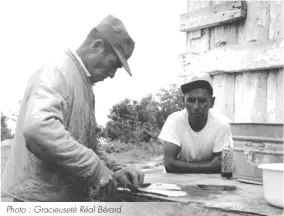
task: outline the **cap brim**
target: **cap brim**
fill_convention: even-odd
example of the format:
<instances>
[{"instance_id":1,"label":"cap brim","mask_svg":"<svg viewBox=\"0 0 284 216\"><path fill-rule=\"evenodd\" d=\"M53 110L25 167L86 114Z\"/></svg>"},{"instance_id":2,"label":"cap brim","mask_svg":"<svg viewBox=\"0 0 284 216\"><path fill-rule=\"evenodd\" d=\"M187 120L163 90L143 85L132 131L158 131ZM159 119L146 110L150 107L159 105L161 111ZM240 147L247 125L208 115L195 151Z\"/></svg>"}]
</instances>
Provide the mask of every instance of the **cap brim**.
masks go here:
<instances>
[{"instance_id":1,"label":"cap brim","mask_svg":"<svg viewBox=\"0 0 284 216\"><path fill-rule=\"evenodd\" d=\"M132 76L132 74L128 64L126 60L114 46L112 46L116 53L123 66L130 76Z\"/></svg>"},{"instance_id":2,"label":"cap brim","mask_svg":"<svg viewBox=\"0 0 284 216\"><path fill-rule=\"evenodd\" d=\"M181 85L181 89L183 94L185 94L190 91L197 88L204 88L209 90L213 92L213 90L212 86L208 81L204 80L197 80L195 81Z\"/></svg>"}]
</instances>

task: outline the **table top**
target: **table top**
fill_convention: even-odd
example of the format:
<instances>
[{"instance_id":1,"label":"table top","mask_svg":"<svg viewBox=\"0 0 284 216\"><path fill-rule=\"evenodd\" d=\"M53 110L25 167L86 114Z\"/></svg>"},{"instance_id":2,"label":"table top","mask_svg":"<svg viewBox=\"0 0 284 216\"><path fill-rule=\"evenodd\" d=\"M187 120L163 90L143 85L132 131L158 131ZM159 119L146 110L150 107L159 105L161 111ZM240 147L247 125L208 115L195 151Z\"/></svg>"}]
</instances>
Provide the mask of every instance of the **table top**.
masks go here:
<instances>
[{"instance_id":1,"label":"table top","mask_svg":"<svg viewBox=\"0 0 284 216\"><path fill-rule=\"evenodd\" d=\"M182 197L169 197L160 195L139 193L135 194L128 191L120 192L120 196L125 196L132 197L133 201L172 201L181 203L196 204L197 208L217 209L223 212L235 212L251 214L270 215L280 214L283 213L283 209L272 206L265 201L263 193L263 185L250 184L241 182L236 178L228 179L222 179L220 174L175 174L163 173L159 170L154 172L145 173L145 183L169 183L181 186L182 190L186 191L189 195ZM234 190L220 190L220 186L233 186Z\"/></svg>"}]
</instances>

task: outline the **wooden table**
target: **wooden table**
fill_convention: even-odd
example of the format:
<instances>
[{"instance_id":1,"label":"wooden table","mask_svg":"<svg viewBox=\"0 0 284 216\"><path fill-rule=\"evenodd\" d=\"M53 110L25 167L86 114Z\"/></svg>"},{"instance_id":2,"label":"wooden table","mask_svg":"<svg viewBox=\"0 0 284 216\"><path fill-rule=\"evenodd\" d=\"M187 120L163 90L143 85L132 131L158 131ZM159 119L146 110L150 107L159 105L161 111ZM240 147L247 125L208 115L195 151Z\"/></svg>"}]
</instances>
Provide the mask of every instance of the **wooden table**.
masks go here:
<instances>
[{"instance_id":1,"label":"wooden table","mask_svg":"<svg viewBox=\"0 0 284 216\"><path fill-rule=\"evenodd\" d=\"M146 173L145 178L145 183L171 183L179 185L182 189L188 193L188 196L182 197L170 197L159 195L139 193L135 194L128 191L119 191L116 196L115 200L108 200L111 201L144 202L157 202L155 201L164 202L176 202L172 205L179 205L183 208L188 207L189 211L195 210L193 211L199 210L199 213L206 213L206 215L219 215L225 213L225 215L279 215L283 213L283 209L269 205L265 200L263 196L263 186L259 185L243 183L234 178L229 180L221 178L220 174L172 174L157 172ZM222 191L219 186L223 186L225 185L232 186L236 190ZM211 186L208 188L200 188L200 185Z\"/></svg>"}]
</instances>

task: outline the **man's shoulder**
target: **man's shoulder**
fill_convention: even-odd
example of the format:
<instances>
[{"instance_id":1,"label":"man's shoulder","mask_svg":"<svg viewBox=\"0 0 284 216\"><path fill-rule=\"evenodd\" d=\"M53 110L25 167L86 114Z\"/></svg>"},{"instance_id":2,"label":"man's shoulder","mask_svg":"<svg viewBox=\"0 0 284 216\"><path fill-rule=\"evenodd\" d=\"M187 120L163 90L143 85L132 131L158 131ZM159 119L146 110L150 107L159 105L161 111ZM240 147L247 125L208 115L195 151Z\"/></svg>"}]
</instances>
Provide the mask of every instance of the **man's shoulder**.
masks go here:
<instances>
[{"instance_id":1,"label":"man's shoulder","mask_svg":"<svg viewBox=\"0 0 284 216\"><path fill-rule=\"evenodd\" d=\"M179 121L183 120L186 116L186 110L179 110L181 111L176 111L169 115L168 118L169 119L173 121Z\"/></svg>"},{"instance_id":2,"label":"man's shoulder","mask_svg":"<svg viewBox=\"0 0 284 216\"><path fill-rule=\"evenodd\" d=\"M29 84L28 87L36 85L36 84L45 83L45 86L56 86L54 85L60 86L60 90L61 89L68 86L65 85L68 83L72 83L72 71L68 69L70 69L71 68L67 66L72 60L65 54L67 53L59 53L61 54L56 54L52 57L47 57L46 61L41 65L41 67L36 70L30 78Z\"/></svg>"},{"instance_id":3,"label":"man's shoulder","mask_svg":"<svg viewBox=\"0 0 284 216\"><path fill-rule=\"evenodd\" d=\"M51 68L54 68L63 70L67 67L70 67L70 65L75 65L75 63L74 61L68 52L68 50L67 50L56 53L53 57L48 59L47 65Z\"/></svg>"},{"instance_id":4,"label":"man's shoulder","mask_svg":"<svg viewBox=\"0 0 284 216\"><path fill-rule=\"evenodd\" d=\"M75 73L76 74L77 74L78 68L76 65L75 61L74 61L68 52L68 50L60 52L56 53L53 57L47 59L47 60L43 66L43 69L52 76L52 74L57 78L55 79L59 79L61 78L68 82L71 81Z\"/></svg>"}]
</instances>

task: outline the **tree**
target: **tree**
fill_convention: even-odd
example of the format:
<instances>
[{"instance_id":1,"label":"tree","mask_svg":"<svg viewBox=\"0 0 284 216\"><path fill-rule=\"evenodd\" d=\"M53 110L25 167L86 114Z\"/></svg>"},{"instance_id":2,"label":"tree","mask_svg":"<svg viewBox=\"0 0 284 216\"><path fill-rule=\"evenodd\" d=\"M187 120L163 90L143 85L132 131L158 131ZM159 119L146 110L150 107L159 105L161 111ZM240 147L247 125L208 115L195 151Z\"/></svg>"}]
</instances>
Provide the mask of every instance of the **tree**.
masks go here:
<instances>
[{"instance_id":1,"label":"tree","mask_svg":"<svg viewBox=\"0 0 284 216\"><path fill-rule=\"evenodd\" d=\"M7 124L8 117L6 116L1 112L1 141L3 140L12 138L11 131L8 127Z\"/></svg>"},{"instance_id":2,"label":"tree","mask_svg":"<svg viewBox=\"0 0 284 216\"><path fill-rule=\"evenodd\" d=\"M128 132L136 129L138 116L137 112L135 110L135 103L130 99L126 98L121 102L114 105L110 111L110 113L107 117L111 120L107 123L107 133L109 137L113 140L115 139L119 139L124 142L128 142L133 138L131 133Z\"/></svg>"},{"instance_id":3,"label":"tree","mask_svg":"<svg viewBox=\"0 0 284 216\"><path fill-rule=\"evenodd\" d=\"M130 99L125 99L119 103L115 104L110 111L108 118L111 119L107 123L104 134L108 134L106 135L113 140L119 140L126 143L131 142L131 143L138 142L149 142L157 138L164 123L169 115L174 112L182 109L183 107L182 95L180 89L175 85L171 85L169 89L162 88L155 95L149 94L144 97L139 101L135 101Z\"/></svg>"},{"instance_id":4,"label":"tree","mask_svg":"<svg viewBox=\"0 0 284 216\"><path fill-rule=\"evenodd\" d=\"M180 89L176 84L172 84L169 89L163 88L159 89L158 93L156 95L158 98L160 111L158 112L156 117L158 126L161 129L168 116L174 112L181 110L184 108L183 99L182 100L183 96L182 93Z\"/></svg>"}]
</instances>

